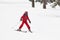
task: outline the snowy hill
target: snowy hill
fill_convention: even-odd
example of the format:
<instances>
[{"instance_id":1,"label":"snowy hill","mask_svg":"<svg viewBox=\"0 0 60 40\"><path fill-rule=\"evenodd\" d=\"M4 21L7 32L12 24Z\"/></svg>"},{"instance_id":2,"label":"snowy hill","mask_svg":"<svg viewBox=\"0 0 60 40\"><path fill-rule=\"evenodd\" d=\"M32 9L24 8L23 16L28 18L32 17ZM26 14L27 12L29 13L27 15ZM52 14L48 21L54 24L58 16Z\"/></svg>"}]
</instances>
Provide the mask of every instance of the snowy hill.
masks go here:
<instances>
[{"instance_id":1,"label":"snowy hill","mask_svg":"<svg viewBox=\"0 0 60 40\"><path fill-rule=\"evenodd\" d=\"M39 3L35 3L35 8L32 8L31 6L31 2L27 1L29 0L25 1L25 0L22 1L18 0L20 1L17 0L17 3L16 0L14 1L15 0L11 1L7 1L9 0L3 1L5 0L2 1L0 0L1 1L0 4L0 40L60 40L60 7L58 6L55 8L51 8L49 3L47 6L47 9L43 9L42 6L43 5ZM31 22L33 23L29 24L31 26L31 30L34 32L32 33L29 32L25 33L14 31L16 29L20 26L21 23L20 18L26 10L30 13L28 14L30 19L31 19ZM21 29L23 30L27 30L28 31L27 27L24 25L25 26Z\"/></svg>"}]
</instances>

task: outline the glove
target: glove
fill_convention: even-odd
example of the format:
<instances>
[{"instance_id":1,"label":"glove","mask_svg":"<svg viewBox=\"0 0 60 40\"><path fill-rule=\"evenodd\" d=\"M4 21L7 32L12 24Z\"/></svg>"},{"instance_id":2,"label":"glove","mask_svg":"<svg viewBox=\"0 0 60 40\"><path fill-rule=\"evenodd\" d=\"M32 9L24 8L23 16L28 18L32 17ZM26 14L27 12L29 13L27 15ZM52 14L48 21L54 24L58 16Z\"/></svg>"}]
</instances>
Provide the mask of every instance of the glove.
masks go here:
<instances>
[{"instance_id":1,"label":"glove","mask_svg":"<svg viewBox=\"0 0 60 40\"><path fill-rule=\"evenodd\" d=\"M22 19L19 20L22 21Z\"/></svg>"},{"instance_id":2,"label":"glove","mask_svg":"<svg viewBox=\"0 0 60 40\"><path fill-rule=\"evenodd\" d=\"M31 23L31 21L28 22Z\"/></svg>"}]
</instances>

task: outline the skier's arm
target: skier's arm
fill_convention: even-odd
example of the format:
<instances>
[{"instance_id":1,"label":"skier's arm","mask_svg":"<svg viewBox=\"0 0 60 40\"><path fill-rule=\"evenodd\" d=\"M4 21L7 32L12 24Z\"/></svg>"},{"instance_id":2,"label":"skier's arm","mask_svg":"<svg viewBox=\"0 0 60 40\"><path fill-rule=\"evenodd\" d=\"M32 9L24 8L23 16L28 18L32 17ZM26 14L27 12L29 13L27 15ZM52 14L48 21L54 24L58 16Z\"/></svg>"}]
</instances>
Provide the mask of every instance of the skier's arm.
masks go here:
<instances>
[{"instance_id":1,"label":"skier's arm","mask_svg":"<svg viewBox=\"0 0 60 40\"><path fill-rule=\"evenodd\" d=\"M21 22L23 17L23 15L20 19Z\"/></svg>"},{"instance_id":2,"label":"skier's arm","mask_svg":"<svg viewBox=\"0 0 60 40\"><path fill-rule=\"evenodd\" d=\"M27 17L30 24L31 22L28 16Z\"/></svg>"}]
</instances>

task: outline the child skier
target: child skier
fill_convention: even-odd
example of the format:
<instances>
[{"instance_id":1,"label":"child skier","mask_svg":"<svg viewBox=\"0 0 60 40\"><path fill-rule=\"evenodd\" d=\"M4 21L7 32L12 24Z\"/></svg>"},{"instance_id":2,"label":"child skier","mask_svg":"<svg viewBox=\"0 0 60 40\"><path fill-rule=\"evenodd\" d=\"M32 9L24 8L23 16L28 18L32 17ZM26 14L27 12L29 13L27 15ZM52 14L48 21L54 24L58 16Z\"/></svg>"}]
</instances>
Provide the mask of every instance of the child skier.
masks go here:
<instances>
[{"instance_id":1,"label":"child skier","mask_svg":"<svg viewBox=\"0 0 60 40\"><path fill-rule=\"evenodd\" d=\"M27 20L28 20L30 24L31 22L28 16L28 12L26 10L25 12L21 18L20 21L22 21L22 23L19 28L18 30L17 28L17 31L21 31L21 27L22 28L25 23L27 27L30 32L32 32L29 25L28 24Z\"/></svg>"}]
</instances>

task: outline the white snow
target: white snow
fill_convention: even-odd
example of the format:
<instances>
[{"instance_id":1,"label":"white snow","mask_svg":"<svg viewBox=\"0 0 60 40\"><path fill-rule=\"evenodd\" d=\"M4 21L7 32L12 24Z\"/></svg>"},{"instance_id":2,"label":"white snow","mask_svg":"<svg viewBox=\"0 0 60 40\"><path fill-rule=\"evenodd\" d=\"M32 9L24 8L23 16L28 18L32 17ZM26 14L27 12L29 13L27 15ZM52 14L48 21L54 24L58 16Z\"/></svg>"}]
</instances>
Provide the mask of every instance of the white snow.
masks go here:
<instances>
[{"instance_id":1,"label":"white snow","mask_svg":"<svg viewBox=\"0 0 60 40\"><path fill-rule=\"evenodd\" d=\"M31 6L31 2L30 2L27 0L28 1L24 0L8 0L10 1L6 0L0 0L0 40L60 40L60 7L58 6L55 8L51 8L50 4L47 5L47 9L43 9L42 6L42 4L38 3L39 2L35 3L35 8L32 8ZM19 29L17 28L19 27L21 23L20 18L26 10L27 11L30 13L28 14L31 21L31 24L29 24L31 27L31 31L32 29L33 33L28 32L26 33L18 32L13 30ZM27 27L24 25L25 26L21 29L23 30L27 30L28 31Z\"/></svg>"}]
</instances>

